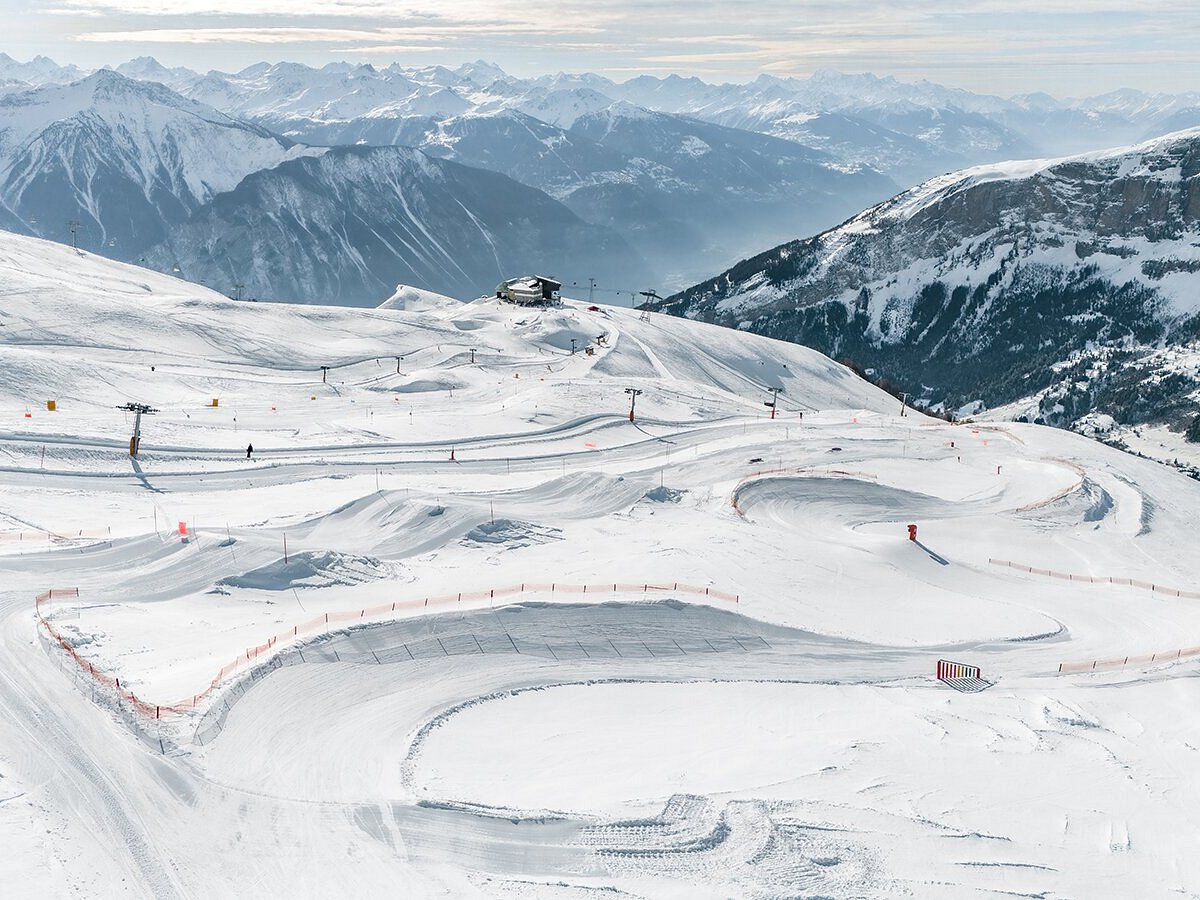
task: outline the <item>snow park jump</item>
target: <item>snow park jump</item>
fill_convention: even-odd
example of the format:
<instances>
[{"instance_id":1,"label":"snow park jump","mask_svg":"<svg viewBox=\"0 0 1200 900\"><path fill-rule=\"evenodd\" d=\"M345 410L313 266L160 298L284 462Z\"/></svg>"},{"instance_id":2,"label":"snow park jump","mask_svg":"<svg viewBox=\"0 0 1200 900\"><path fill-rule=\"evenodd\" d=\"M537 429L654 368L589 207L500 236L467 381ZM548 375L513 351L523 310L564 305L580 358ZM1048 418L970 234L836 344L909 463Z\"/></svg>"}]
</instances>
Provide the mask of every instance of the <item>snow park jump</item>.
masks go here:
<instances>
[{"instance_id":1,"label":"snow park jump","mask_svg":"<svg viewBox=\"0 0 1200 900\"><path fill-rule=\"evenodd\" d=\"M1200 729L1188 716L1198 655L1182 649L1200 642L1199 559L1191 550L1200 487L1175 472L1066 431L1003 421L972 428L929 417L816 351L730 328L573 298L521 307L490 296L465 303L407 286L377 309L232 301L206 288L30 238L0 233L0 452L0 722L0 838L16 895L293 896L385 895L548 898L579 894L699 897L965 895L1145 896L1148 883L1185 895L1200 879L1190 848L1195 792L1161 790L1164 773L1189 773ZM136 407L151 407L131 457ZM48 396L60 398L57 411L24 417Z\"/></svg>"}]
</instances>

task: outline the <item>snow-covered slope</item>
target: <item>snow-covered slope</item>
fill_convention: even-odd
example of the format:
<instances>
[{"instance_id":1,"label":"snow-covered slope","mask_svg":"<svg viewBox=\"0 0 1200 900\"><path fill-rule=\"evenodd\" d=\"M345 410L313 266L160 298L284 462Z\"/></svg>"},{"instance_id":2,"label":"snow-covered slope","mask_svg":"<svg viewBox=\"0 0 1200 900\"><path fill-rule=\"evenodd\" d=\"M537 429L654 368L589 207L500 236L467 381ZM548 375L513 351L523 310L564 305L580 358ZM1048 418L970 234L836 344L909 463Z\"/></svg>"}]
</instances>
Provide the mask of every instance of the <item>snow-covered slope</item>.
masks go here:
<instances>
[{"instance_id":1,"label":"snow-covered slope","mask_svg":"<svg viewBox=\"0 0 1200 900\"><path fill-rule=\"evenodd\" d=\"M0 234L0 708L0 872L12 896L304 896L381 895L546 898L601 896L1145 896L1147 885L1187 897L1200 883L1193 841L1199 731L1185 711L1200 700L1194 653L1200 609L1187 595L1200 573L1193 547L1200 483L1073 434L1030 425L956 426L915 415L826 357L796 345L687 320L576 303L528 309L488 299L462 304L405 286L377 310L234 302L207 289L34 239ZM933 678L939 658L982 666L988 690L961 694ZM129 458L126 401L150 404L137 459ZM781 386L776 418L762 405Z\"/></svg>"},{"instance_id":2,"label":"snow-covered slope","mask_svg":"<svg viewBox=\"0 0 1200 900\"><path fill-rule=\"evenodd\" d=\"M1040 417L1068 423L1095 407L1127 423L1159 420L1185 426L1196 412L1197 383L1185 370L1170 371L1157 364L1156 347L1189 347L1200 335L1200 260L1195 198L1200 171L1200 130L1193 129L1130 148L1050 161L1029 161L973 169L933 179L825 233L770 250L667 301L672 312L809 343L831 353L849 355L954 408L977 399L993 405L1041 396Z\"/></svg>"},{"instance_id":3,"label":"snow-covered slope","mask_svg":"<svg viewBox=\"0 0 1200 900\"><path fill-rule=\"evenodd\" d=\"M80 223L79 244L119 258L136 258L145 248L161 240L168 229L218 193L233 188L248 174L308 151L261 129L182 97L158 84L133 80L106 69L73 84L53 84L0 97L0 199L18 222L8 225L58 240L69 240L65 224L73 219Z\"/></svg>"}]
</instances>

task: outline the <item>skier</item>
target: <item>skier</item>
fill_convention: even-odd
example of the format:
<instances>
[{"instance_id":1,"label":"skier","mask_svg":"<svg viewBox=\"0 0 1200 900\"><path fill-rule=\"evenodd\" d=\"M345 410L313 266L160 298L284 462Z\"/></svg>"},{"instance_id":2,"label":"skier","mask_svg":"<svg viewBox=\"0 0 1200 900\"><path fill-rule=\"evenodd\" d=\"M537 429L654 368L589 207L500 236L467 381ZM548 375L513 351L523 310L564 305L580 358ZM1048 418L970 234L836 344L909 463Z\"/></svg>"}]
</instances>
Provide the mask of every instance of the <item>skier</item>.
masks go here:
<instances>
[{"instance_id":1,"label":"skier","mask_svg":"<svg viewBox=\"0 0 1200 900\"><path fill-rule=\"evenodd\" d=\"M253 451L253 447L252 443L248 445L246 452L246 457L248 460L251 459Z\"/></svg>"}]
</instances>

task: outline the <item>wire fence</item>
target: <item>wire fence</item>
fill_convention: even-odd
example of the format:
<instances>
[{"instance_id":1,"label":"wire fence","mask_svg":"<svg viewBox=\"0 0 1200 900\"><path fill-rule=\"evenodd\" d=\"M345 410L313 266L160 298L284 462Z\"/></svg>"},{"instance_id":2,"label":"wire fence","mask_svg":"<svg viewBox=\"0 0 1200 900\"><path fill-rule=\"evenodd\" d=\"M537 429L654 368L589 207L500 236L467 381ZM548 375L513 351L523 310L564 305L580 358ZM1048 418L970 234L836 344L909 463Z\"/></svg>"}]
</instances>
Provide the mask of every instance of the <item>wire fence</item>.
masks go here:
<instances>
[{"instance_id":1,"label":"wire fence","mask_svg":"<svg viewBox=\"0 0 1200 900\"><path fill-rule=\"evenodd\" d=\"M71 660L76 671L87 676L94 688L98 687L116 700L122 709L144 719L158 720L191 712L199 707L231 676L248 671L277 655L278 649L333 630L386 620L404 613L481 604L528 595L594 597L622 595L681 594L736 605L740 603L740 595L679 582L641 583L566 584L553 583L525 583L499 588L440 595L352 610L326 613L272 636L262 643L248 648L219 670L204 689L188 697L167 704L154 704L140 697L121 682L120 677L106 672L82 656L71 642L56 629L43 608L52 601L79 597L78 589L52 589L35 597L36 615L47 646L61 650Z\"/></svg>"}]
</instances>

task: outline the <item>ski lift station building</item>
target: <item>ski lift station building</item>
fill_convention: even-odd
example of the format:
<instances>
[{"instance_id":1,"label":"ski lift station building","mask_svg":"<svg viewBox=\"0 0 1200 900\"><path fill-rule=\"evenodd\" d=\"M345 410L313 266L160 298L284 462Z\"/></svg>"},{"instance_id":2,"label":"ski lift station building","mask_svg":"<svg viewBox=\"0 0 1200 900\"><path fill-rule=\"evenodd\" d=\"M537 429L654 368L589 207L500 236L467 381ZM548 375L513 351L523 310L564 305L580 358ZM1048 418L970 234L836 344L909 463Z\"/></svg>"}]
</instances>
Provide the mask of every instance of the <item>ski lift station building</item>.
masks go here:
<instances>
[{"instance_id":1,"label":"ski lift station building","mask_svg":"<svg viewBox=\"0 0 1200 900\"><path fill-rule=\"evenodd\" d=\"M544 276L528 275L502 281L496 288L496 297L520 305L534 305L560 301L561 282Z\"/></svg>"}]
</instances>

